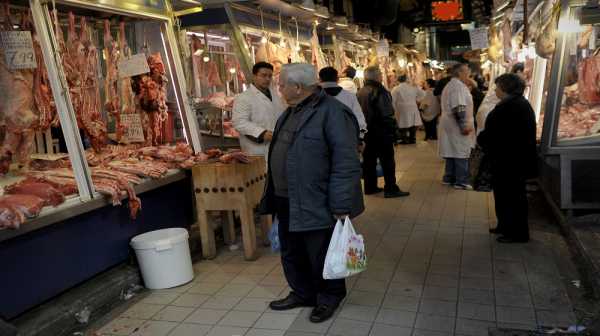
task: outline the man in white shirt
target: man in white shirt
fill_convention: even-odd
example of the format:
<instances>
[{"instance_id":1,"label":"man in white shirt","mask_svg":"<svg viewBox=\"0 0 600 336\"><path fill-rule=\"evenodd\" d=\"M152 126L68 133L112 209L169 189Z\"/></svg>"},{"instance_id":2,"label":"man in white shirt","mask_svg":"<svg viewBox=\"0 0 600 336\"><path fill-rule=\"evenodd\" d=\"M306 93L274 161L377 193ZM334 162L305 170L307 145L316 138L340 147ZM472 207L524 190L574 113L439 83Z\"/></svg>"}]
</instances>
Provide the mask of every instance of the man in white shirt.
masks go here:
<instances>
[{"instance_id":1,"label":"man in white shirt","mask_svg":"<svg viewBox=\"0 0 600 336\"><path fill-rule=\"evenodd\" d=\"M240 133L240 145L243 151L251 155L264 155L266 161L268 158L268 148L273 135L273 131L277 120L283 111L285 107L277 91L272 87L273 71L273 66L265 62L257 62L253 68L253 80L248 89L236 98L233 107L232 119L234 128Z\"/></svg>"},{"instance_id":2,"label":"man in white shirt","mask_svg":"<svg viewBox=\"0 0 600 336\"><path fill-rule=\"evenodd\" d=\"M425 92L420 88L407 82L407 77L404 73L397 78L399 83L391 92L395 113L400 131L401 144L416 144L416 131L417 127L423 125L417 103L421 101L425 96Z\"/></svg>"},{"instance_id":3,"label":"man in white shirt","mask_svg":"<svg viewBox=\"0 0 600 336\"><path fill-rule=\"evenodd\" d=\"M347 66L342 73L343 77L339 79L339 84L343 89L348 91L354 94L356 94L358 90L356 85L354 81L354 79L356 75L356 69L350 66Z\"/></svg>"},{"instance_id":4,"label":"man in white shirt","mask_svg":"<svg viewBox=\"0 0 600 336\"><path fill-rule=\"evenodd\" d=\"M356 94L345 89L338 83L339 79L337 70L332 67L325 67L319 71L320 85L328 95L335 97L339 101L351 109L358 122L360 133L360 141L362 144L367 128L366 121L361 107L358 101Z\"/></svg>"}]
</instances>

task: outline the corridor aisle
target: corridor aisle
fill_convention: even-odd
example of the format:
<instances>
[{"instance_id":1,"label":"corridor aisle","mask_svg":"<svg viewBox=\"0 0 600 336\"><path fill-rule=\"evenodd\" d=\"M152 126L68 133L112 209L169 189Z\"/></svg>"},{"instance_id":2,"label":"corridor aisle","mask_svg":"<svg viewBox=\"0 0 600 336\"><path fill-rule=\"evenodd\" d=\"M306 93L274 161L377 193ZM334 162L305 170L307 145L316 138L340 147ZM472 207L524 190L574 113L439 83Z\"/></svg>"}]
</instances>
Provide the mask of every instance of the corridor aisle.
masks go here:
<instances>
[{"instance_id":1,"label":"corridor aisle","mask_svg":"<svg viewBox=\"0 0 600 336\"><path fill-rule=\"evenodd\" d=\"M500 245L489 235L488 230L494 217L491 194L456 190L440 184L443 166L432 144L420 143L416 146L397 148L397 170L400 188L411 191L411 197L400 199L384 199L382 195L366 197L367 212L354 222L357 230L365 235L369 266L366 272L348 280L349 295L333 319L321 324L308 322L309 309L283 313L267 310L269 300L287 295L288 291L277 256L268 252L255 262L245 262L240 253L223 250L215 260L195 264L196 276L195 282L179 288L154 292L118 315L98 332L102 335L208 336L318 336L322 335L351 336L405 336L487 335L488 328L501 327L533 329L539 325L564 327L575 323L575 317L552 250L557 235L555 228L547 229L533 221L532 242L526 244Z\"/></svg>"}]
</instances>

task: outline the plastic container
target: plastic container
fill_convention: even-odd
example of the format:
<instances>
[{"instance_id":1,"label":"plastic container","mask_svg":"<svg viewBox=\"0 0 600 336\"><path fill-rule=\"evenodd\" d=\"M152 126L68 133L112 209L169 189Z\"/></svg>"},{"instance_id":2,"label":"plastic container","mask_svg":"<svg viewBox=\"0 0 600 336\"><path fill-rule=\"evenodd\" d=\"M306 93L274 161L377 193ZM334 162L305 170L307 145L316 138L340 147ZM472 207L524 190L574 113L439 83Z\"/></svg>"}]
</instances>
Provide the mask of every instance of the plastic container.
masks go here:
<instances>
[{"instance_id":1,"label":"plastic container","mask_svg":"<svg viewBox=\"0 0 600 336\"><path fill-rule=\"evenodd\" d=\"M194 276L191 259L188 241L189 234L185 228L171 228L148 232L137 236L132 239L130 244L135 251L144 281L147 288L152 289L162 289L174 287L182 285L192 280Z\"/></svg>"}]
</instances>

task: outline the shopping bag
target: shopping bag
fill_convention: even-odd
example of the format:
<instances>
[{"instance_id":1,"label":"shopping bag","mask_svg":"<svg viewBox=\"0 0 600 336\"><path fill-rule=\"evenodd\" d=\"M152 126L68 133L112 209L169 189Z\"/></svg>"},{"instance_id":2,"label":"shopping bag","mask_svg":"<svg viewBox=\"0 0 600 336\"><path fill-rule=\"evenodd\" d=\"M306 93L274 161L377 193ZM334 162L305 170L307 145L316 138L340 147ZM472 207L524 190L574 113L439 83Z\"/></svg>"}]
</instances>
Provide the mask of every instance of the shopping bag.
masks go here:
<instances>
[{"instance_id":1,"label":"shopping bag","mask_svg":"<svg viewBox=\"0 0 600 336\"><path fill-rule=\"evenodd\" d=\"M469 166L472 186L475 191L485 192L489 192L492 190L491 183L492 176L491 171L491 164L489 158L485 153L480 146L476 146L472 151L471 156L469 160Z\"/></svg>"},{"instance_id":2,"label":"shopping bag","mask_svg":"<svg viewBox=\"0 0 600 336\"><path fill-rule=\"evenodd\" d=\"M280 251L280 243L278 231L279 222L277 216L275 216L269 232L268 237L270 241L271 249L274 253Z\"/></svg>"},{"instance_id":3,"label":"shopping bag","mask_svg":"<svg viewBox=\"0 0 600 336\"><path fill-rule=\"evenodd\" d=\"M349 218L346 218L343 225L340 219L336 223L326 256L323 272L323 279L342 279L359 273L366 270L367 263L363 236L356 233Z\"/></svg>"},{"instance_id":4,"label":"shopping bag","mask_svg":"<svg viewBox=\"0 0 600 336\"><path fill-rule=\"evenodd\" d=\"M376 170L377 177L382 177L384 176L383 169L381 165L381 163L378 158L376 168Z\"/></svg>"}]
</instances>

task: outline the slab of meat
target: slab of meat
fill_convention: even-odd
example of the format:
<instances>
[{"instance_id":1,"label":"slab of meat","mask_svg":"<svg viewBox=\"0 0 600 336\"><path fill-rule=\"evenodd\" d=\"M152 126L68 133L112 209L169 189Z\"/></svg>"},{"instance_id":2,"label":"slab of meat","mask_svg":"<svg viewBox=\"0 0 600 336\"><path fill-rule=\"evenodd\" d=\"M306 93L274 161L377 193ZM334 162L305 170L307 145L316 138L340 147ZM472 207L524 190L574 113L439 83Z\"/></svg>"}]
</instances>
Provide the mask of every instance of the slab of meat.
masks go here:
<instances>
[{"instance_id":1,"label":"slab of meat","mask_svg":"<svg viewBox=\"0 0 600 336\"><path fill-rule=\"evenodd\" d=\"M324 55L320 47L317 31L316 25L314 25L313 28L312 36L310 41L312 54L312 63L318 70L323 68L327 66Z\"/></svg>"},{"instance_id":2,"label":"slab of meat","mask_svg":"<svg viewBox=\"0 0 600 336\"><path fill-rule=\"evenodd\" d=\"M144 177L156 178L160 178L164 176L168 171L168 167L165 165L155 164L151 164L147 161L139 161L135 162L129 161L114 161L107 164L111 169L119 171L133 174Z\"/></svg>"},{"instance_id":3,"label":"slab of meat","mask_svg":"<svg viewBox=\"0 0 600 336\"><path fill-rule=\"evenodd\" d=\"M542 30L539 36L537 37L535 46L537 54L541 57L548 59L550 59L554 53L557 35L558 22L560 14L560 1L555 4L551 14L550 19L545 25Z\"/></svg>"},{"instance_id":4,"label":"slab of meat","mask_svg":"<svg viewBox=\"0 0 600 336\"><path fill-rule=\"evenodd\" d=\"M19 163L26 164L32 148L34 136L34 130L39 124L39 114L35 106L34 93L34 73L33 69L9 70L5 62L4 52L0 48L0 91L5 93L0 101L0 123L4 128L6 133L0 149L0 176L8 172L12 159L16 153ZM8 31L13 30L10 10L6 1L4 5L4 21L5 25L1 29ZM28 12L23 12L20 30L32 30Z\"/></svg>"},{"instance_id":5,"label":"slab of meat","mask_svg":"<svg viewBox=\"0 0 600 336\"><path fill-rule=\"evenodd\" d=\"M121 110L119 92L118 86L119 82L118 75L118 63L120 59L119 44L113 39L110 28L110 21L106 19L104 21L104 52L106 64L106 71L104 85L105 101L104 106L106 111L114 118L115 122L116 139L119 141L124 133L123 125L122 127L120 117Z\"/></svg>"},{"instance_id":6,"label":"slab of meat","mask_svg":"<svg viewBox=\"0 0 600 336\"><path fill-rule=\"evenodd\" d=\"M38 172L32 171L27 173L28 179L33 179L33 180L46 183L50 185L61 192L63 195L67 196L71 195L78 194L78 190L76 182L74 178L54 176L50 175L45 172Z\"/></svg>"},{"instance_id":7,"label":"slab of meat","mask_svg":"<svg viewBox=\"0 0 600 336\"><path fill-rule=\"evenodd\" d=\"M157 145L163 142L162 128L168 117L167 109L167 85L168 81L164 65L160 53L156 53L148 56L148 62L150 69L150 74L138 76L133 84L134 91L139 104L140 108L144 113L142 116L142 124L144 128L144 136L148 145Z\"/></svg>"},{"instance_id":8,"label":"slab of meat","mask_svg":"<svg viewBox=\"0 0 600 336\"><path fill-rule=\"evenodd\" d=\"M135 219L139 210L141 209L141 200L137 197L133 188L129 180L133 174L122 173L115 171L103 169L94 169L92 172L92 178L96 184L97 181L101 185L97 188L99 191L109 195L114 205L117 200L120 204L120 195L122 191L127 192L128 198L128 205L130 209L130 218ZM134 180L136 181L142 182L139 178L135 177ZM114 191L115 185L117 186L117 192L115 195ZM116 184L112 184L107 181L110 180L114 181Z\"/></svg>"},{"instance_id":9,"label":"slab of meat","mask_svg":"<svg viewBox=\"0 0 600 336\"><path fill-rule=\"evenodd\" d=\"M5 188L5 194L16 194L33 195L39 197L44 200L44 206L57 206L61 204L65 201L65 197L63 193L51 186L50 184L31 180L26 180L21 182L11 185Z\"/></svg>"},{"instance_id":10,"label":"slab of meat","mask_svg":"<svg viewBox=\"0 0 600 336\"><path fill-rule=\"evenodd\" d=\"M26 219L24 214L12 204L8 202L2 202L2 197L0 197L0 229L8 228L9 229L19 229L20 225L24 223Z\"/></svg>"},{"instance_id":11,"label":"slab of meat","mask_svg":"<svg viewBox=\"0 0 600 336\"><path fill-rule=\"evenodd\" d=\"M580 89L580 99L583 103L592 105L596 104L600 104L600 54L595 54L581 61L578 67L578 86Z\"/></svg>"},{"instance_id":12,"label":"slab of meat","mask_svg":"<svg viewBox=\"0 0 600 336\"><path fill-rule=\"evenodd\" d=\"M217 63L212 60L208 62L207 67L208 85L211 86L222 86L223 84L219 74Z\"/></svg>"},{"instance_id":13,"label":"slab of meat","mask_svg":"<svg viewBox=\"0 0 600 336\"><path fill-rule=\"evenodd\" d=\"M234 162L243 163L247 163L251 162L247 154L241 151L233 151L222 155L219 159L219 161L223 163L230 163Z\"/></svg>"},{"instance_id":14,"label":"slab of meat","mask_svg":"<svg viewBox=\"0 0 600 336\"><path fill-rule=\"evenodd\" d=\"M12 206L15 209L19 211L27 218L33 218L38 216L42 209L44 205L45 201L41 198L37 196L32 195L20 194L13 194L7 195L0 196L0 208L6 205Z\"/></svg>"}]
</instances>

